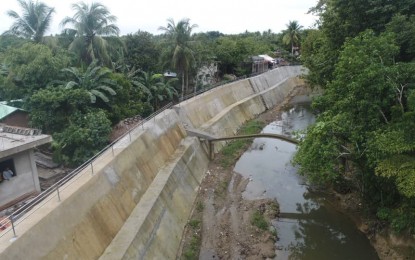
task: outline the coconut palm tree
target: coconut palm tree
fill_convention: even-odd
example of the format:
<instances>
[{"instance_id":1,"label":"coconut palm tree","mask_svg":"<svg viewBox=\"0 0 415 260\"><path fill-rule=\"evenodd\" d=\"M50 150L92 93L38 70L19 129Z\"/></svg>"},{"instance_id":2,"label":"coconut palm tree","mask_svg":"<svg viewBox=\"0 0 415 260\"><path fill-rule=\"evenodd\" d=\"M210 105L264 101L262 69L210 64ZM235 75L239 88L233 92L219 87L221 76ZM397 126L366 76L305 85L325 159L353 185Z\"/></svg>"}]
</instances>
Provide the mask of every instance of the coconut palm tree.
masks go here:
<instances>
[{"instance_id":1,"label":"coconut palm tree","mask_svg":"<svg viewBox=\"0 0 415 260\"><path fill-rule=\"evenodd\" d=\"M12 10L7 11L7 15L15 19L15 21L12 25L9 30L3 34L12 34L17 36L26 38L38 43L42 42L44 36L50 25L51 20L54 9L49 7L45 4L41 2L34 2L31 0L23 1L25 0L17 0L22 10L22 15L20 15L16 12Z\"/></svg>"},{"instance_id":2,"label":"coconut palm tree","mask_svg":"<svg viewBox=\"0 0 415 260\"><path fill-rule=\"evenodd\" d=\"M81 88L87 90L90 96L91 103L96 103L97 98L98 98L107 103L109 100L107 94L116 95L115 88L117 83L110 79L111 70L97 66L97 61L93 61L87 68L84 72L75 67L66 68L61 71L67 74L66 75L68 81L61 81L57 83L62 86L68 89L75 88Z\"/></svg>"},{"instance_id":3,"label":"coconut palm tree","mask_svg":"<svg viewBox=\"0 0 415 260\"><path fill-rule=\"evenodd\" d=\"M70 44L69 49L79 53L81 60L89 63L98 58L102 62L108 65L110 64L110 60L107 49L107 41L100 36L118 36L120 29L112 22L116 22L117 18L110 14L109 10L103 5L99 3L92 3L89 5L83 2L71 5L75 13L72 17L67 17L62 20L61 25L63 27L70 24L74 27L66 30L76 32L76 36L73 42Z\"/></svg>"},{"instance_id":4,"label":"coconut palm tree","mask_svg":"<svg viewBox=\"0 0 415 260\"><path fill-rule=\"evenodd\" d=\"M289 22L287 25L286 23L287 29L283 31L283 43L291 46L292 56L294 53L294 48L296 45L297 47L300 42L300 34L303 27L304 26L299 25L298 21L289 21Z\"/></svg>"},{"instance_id":5,"label":"coconut palm tree","mask_svg":"<svg viewBox=\"0 0 415 260\"><path fill-rule=\"evenodd\" d=\"M182 79L182 99L185 91L185 81L186 83L186 90L188 87L189 69L194 61L194 52L192 47L191 34L192 30L198 26L196 24L190 25L190 19L186 18L179 21L176 25L173 19L167 19L168 23L167 27L159 27L159 30L164 31L168 38L168 43L167 47L162 55L163 60L168 63L181 75Z\"/></svg>"}]
</instances>

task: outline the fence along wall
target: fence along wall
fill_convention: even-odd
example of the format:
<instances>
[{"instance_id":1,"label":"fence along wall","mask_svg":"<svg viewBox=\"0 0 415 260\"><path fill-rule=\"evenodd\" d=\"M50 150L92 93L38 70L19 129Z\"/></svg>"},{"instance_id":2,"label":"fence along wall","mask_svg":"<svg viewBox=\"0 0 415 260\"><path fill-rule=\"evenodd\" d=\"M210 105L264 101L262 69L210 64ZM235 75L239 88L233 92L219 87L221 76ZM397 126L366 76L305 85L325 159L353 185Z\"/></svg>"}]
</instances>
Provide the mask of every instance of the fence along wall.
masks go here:
<instances>
[{"instance_id":1,"label":"fence along wall","mask_svg":"<svg viewBox=\"0 0 415 260\"><path fill-rule=\"evenodd\" d=\"M137 129L132 136L132 144L123 139L116 146L116 157L100 158L105 163L101 170L83 183L75 183L70 186L73 191L69 197L62 193L62 199L53 210L45 211L38 210L32 215L38 219L26 232L18 232L19 236L15 242L0 246L5 247L0 255L0 259L26 259L29 255L31 259L104 259L168 259L175 258L184 228L200 183L207 169L208 160L206 152L197 138L187 137L181 121L194 127L208 130L219 136L234 132L242 123L267 109L267 95L286 95L296 83L291 78L260 91L259 85L254 85L247 79L220 87L183 103L171 110L167 110L146 124L143 130ZM267 84L271 84L274 70L264 74ZM265 84L263 79L259 79L258 84ZM288 67L282 69L287 70L298 68Z\"/></svg>"},{"instance_id":2,"label":"fence along wall","mask_svg":"<svg viewBox=\"0 0 415 260\"><path fill-rule=\"evenodd\" d=\"M178 120L178 116L174 111L168 110L147 125L133 137L134 141L127 146L123 147L127 141L119 143L121 151L112 160L110 156L103 170L94 174L89 180L81 184L74 183L70 187L77 190L67 198L62 192L62 200L57 207L45 215L26 232L18 232L19 236L15 242L8 245L0 255L0 259L26 259L29 255L31 259L97 259L111 242L132 212L142 199L148 188L154 183L154 179L163 168L169 165L173 157L177 156L177 150L182 148L186 133ZM207 158L205 163L198 167L192 167L204 173L200 168L207 164ZM43 214L38 209L35 214Z\"/></svg>"},{"instance_id":3,"label":"fence along wall","mask_svg":"<svg viewBox=\"0 0 415 260\"><path fill-rule=\"evenodd\" d=\"M253 95L254 91L248 79L245 79L227 84L213 89L179 104L174 107L175 111L179 114L181 121L194 128L198 128L233 104Z\"/></svg>"},{"instance_id":4,"label":"fence along wall","mask_svg":"<svg viewBox=\"0 0 415 260\"><path fill-rule=\"evenodd\" d=\"M281 102L285 98L295 85L304 84L297 76L302 73L302 67L298 66L292 66L288 67L281 67L267 72L255 77L234 82L209 91L174 107L175 111L179 114L181 119L187 124L192 127L197 128L218 137L230 136L234 135L240 126L248 120L253 119L259 114ZM215 142L215 151L218 151L226 142Z\"/></svg>"}]
</instances>

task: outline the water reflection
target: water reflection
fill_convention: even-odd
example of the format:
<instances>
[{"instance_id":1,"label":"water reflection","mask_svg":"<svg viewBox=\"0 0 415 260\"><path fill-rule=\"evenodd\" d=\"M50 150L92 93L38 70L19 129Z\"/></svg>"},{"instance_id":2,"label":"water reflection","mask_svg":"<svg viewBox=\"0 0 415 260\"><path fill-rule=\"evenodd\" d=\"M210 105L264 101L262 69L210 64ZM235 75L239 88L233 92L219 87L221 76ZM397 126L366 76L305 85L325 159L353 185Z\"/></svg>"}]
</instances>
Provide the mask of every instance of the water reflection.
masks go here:
<instances>
[{"instance_id":1,"label":"water reflection","mask_svg":"<svg viewBox=\"0 0 415 260\"><path fill-rule=\"evenodd\" d=\"M367 239L346 216L342 215L327 203L323 195L310 191L304 179L296 173L296 169L289 163L295 151L295 145L275 139L257 138L250 149L242 156L235 166L235 171L252 180L248 185L243 195L245 199L276 198L280 205L280 218L274 222L280 239L277 243L278 250L276 259L378 259L377 255ZM292 135L293 131L303 129L314 121L314 117L307 106L300 104L293 107L282 114L282 118L264 128L263 132Z\"/></svg>"}]
</instances>

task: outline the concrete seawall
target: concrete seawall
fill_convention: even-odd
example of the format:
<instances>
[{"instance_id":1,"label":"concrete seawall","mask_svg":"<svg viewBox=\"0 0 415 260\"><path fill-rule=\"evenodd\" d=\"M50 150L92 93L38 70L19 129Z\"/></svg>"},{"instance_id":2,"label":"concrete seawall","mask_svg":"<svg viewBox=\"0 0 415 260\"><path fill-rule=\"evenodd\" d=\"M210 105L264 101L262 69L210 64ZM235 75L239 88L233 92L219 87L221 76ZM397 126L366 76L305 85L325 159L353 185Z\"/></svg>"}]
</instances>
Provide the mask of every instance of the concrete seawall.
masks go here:
<instances>
[{"instance_id":1,"label":"concrete seawall","mask_svg":"<svg viewBox=\"0 0 415 260\"><path fill-rule=\"evenodd\" d=\"M186 125L209 132L217 136L232 136L242 124L282 101L295 86L304 83L295 76L301 74L300 67L281 67L250 79L246 79L219 87L182 103L162 113L139 129L133 131L131 137L125 137L116 144L112 157L110 151L103 155L94 174L86 173L77 179L61 193L62 201L50 200L40 209L34 212L18 226L18 238L9 243L10 237L5 236L0 239L0 259L7 259L104 259L175 259L180 240L200 184L208 166L208 156L201 142L196 138L187 136L184 128Z\"/></svg>"}]
</instances>

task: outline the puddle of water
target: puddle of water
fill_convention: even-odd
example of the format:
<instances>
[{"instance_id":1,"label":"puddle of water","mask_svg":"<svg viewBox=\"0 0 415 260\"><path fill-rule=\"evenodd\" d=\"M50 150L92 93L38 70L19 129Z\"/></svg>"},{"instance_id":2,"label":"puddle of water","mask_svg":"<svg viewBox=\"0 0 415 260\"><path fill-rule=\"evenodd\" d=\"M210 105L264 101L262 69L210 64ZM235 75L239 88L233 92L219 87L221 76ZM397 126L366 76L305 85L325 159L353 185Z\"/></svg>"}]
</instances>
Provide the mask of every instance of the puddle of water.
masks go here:
<instances>
[{"instance_id":1,"label":"puddle of water","mask_svg":"<svg viewBox=\"0 0 415 260\"><path fill-rule=\"evenodd\" d=\"M324 196L314 193L309 190L305 180L297 174L297 170L290 163L296 149L295 145L276 139L258 138L253 141L251 148L243 154L236 164L234 170L251 180L243 194L244 199L276 198L280 205L281 214L279 219L274 222L280 239L277 243L277 259L378 259L378 256L366 237L359 231L351 220L339 212L326 202ZM291 136L294 131L304 129L310 124L314 122L314 117L307 105L299 104L284 112L281 120L272 123L263 129L263 133L273 133Z\"/></svg>"}]
</instances>

